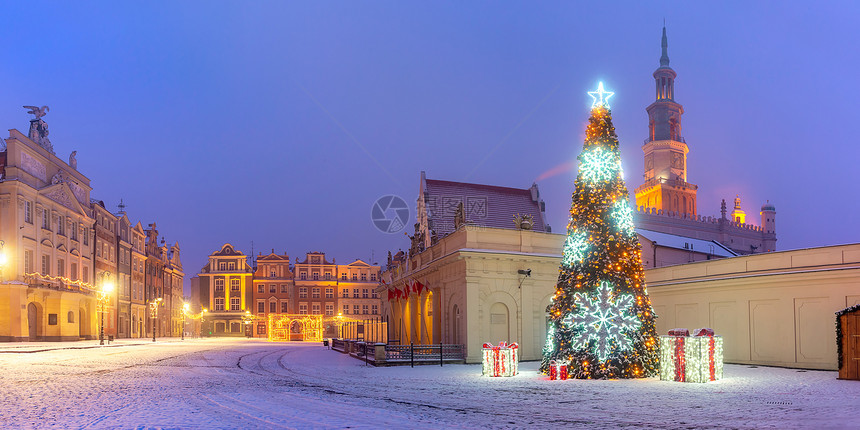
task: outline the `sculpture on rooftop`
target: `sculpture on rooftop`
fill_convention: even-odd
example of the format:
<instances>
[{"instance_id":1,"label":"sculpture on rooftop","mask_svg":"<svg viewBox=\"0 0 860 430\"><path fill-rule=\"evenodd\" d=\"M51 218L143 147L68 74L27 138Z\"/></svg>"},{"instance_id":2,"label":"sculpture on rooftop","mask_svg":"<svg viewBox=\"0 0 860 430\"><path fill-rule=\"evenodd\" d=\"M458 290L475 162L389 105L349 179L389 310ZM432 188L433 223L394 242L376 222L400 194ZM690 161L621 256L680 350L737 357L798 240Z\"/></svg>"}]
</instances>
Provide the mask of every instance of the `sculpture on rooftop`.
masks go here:
<instances>
[{"instance_id":1,"label":"sculpture on rooftop","mask_svg":"<svg viewBox=\"0 0 860 430\"><path fill-rule=\"evenodd\" d=\"M27 113L32 114L36 117L30 120L29 138L52 154L55 154L51 143L48 138L49 132L47 123L41 118L47 114L49 110L49 106L44 106L40 108L36 106L22 106L26 109L29 109Z\"/></svg>"}]
</instances>

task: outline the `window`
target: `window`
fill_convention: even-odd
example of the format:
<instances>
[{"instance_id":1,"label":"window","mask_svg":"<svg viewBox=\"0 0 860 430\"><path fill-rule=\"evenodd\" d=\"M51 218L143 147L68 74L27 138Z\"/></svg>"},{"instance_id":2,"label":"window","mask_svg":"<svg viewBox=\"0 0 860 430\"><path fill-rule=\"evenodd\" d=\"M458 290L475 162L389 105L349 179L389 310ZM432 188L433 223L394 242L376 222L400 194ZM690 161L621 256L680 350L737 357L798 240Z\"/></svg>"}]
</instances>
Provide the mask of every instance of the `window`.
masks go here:
<instances>
[{"instance_id":1,"label":"window","mask_svg":"<svg viewBox=\"0 0 860 430\"><path fill-rule=\"evenodd\" d=\"M353 305L353 314L357 314L356 315L360 314L360 306L358 305Z\"/></svg>"},{"instance_id":2,"label":"window","mask_svg":"<svg viewBox=\"0 0 860 430\"><path fill-rule=\"evenodd\" d=\"M379 313L378 310L378 305L372 305L372 314L374 314L374 315Z\"/></svg>"},{"instance_id":3,"label":"window","mask_svg":"<svg viewBox=\"0 0 860 430\"><path fill-rule=\"evenodd\" d=\"M312 291L312 298L320 298L320 288L313 288Z\"/></svg>"},{"instance_id":4,"label":"window","mask_svg":"<svg viewBox=\"0 0 860 430\"><path fill-rule=\"evenodd\" d=\"M326 288L325 293L325 297L328 299L334 298L334 288Z\"/></svg>"},{"instance_id":5,"label":"window","mask_svg":"<svg viewBox=\"0 0 860 430\"><path fill-rule=\"evenodd\" d=\"M312 306L312 314L315 315L319 315L320 313L320 304L318 303L313 303Z\"/></svg>"},{"instance_id":6,"label":"window","mask_svg":"<svg viewBox=\"0 0 860 430\"><path fill-rule=\"evenodd\" d=\"M358 278L357 274L353 273L352 276L352 280L357 282Z\"/></svg>"},{"instance_id":7,"label":"window","mask_svg":"<svg viewBox=\"0 0 860 430\"><path fill-rule=\"evenodd\" d=\"M275 284L271 284L269 287L269 292L272 293L276 293L277 291L277 285Z\"/></svg>"},{"instance_id":8,"label":"window","mask_svg":"<svg viewBox=\"0 0 860 430\"><path fill-rule=\"evenodd\" d=\"M215 298L215 310L218 311L223 311L224 309L224 298Z\"/></svg>"},{"instance_id":9,"label":"window","mask_svg":"<svg viewBox=\"0 0 860 430\"><path fill-rule=\"evenodd\" d=\"M219 272L220 271L225 271L226 269L226 263L224 262L220 262L218 265Z\"/></svg>"},{"instance_id":10,"label":"window","mask_svg":"<svg viewBox=\"0 0 860 430\"><path fill-rule=\"evenodd\" d=\"M271 270L270 273L270 277L277 277L276 271L275 270Z\"/></svg>"},{"instance_id":11,"label":"window","mask_svg":"<svg viewBox=\"0 0 860 430\"><path fill-rule=\"evenodd\" d=\"M84 267L82 273L82 280L84 283L88 283L88 277L89 269L86 267Z\"/></svg>"},{"instance_id":12,"label":"window","mask_svg":"<svg viewBox=\"0 0 860 430\"><path fill-rule=\"evenodd\" d=\"M362 298L369 298L369 289L365 288L362 293Z\"/></svg>"},{"instance_id":13,"label":"window","mask_svg":"<svg viewBox=\"0 0 860 430\"><path fill-rule=\"evenodd\" d=\"M353 290L353 298L360 298L360 292L357 288Z\"/></svg>"},{"instance_id":14,"label":"window","mask_svg":"<svg viewBox=\"0 0 860 430\"><path fill-rule=\"evenodd\" d=\"M344 288L342 293L342 297L347 298L349 297L349 290L348 288Z\"/></svg>"},{"instance_id":15,"label":"window","mask_svg":"<svg viewBox=\"0 0 860 430\"><path fill-rule=\"evenodd\" d=\"M32 215L32 203L29 201L24 201L24 220L26 223L33 224Z\"/></svg>"},{"instance_id":16,"label":"window","mask_svg":"<svg viewBox=\"0 0 860 430\"><path fill-rule=\"evenodd\" d=\"M50 256L46 255L42 255L42 265L41 269L42 269L41 273L44 275L49 275L50 273Z\"/></svg>"},{"instance_id":17,"label":"window","mask_svg":"<svg viewBox=\"0 0 860 430\"><path fill-rule=\"evenodd\" d=\"M70 279L73 281L77 281L78 277L78 268L77 263L72 262L70 266Z\"/></svg>"},{"instance_id":18,"label":"window","mask_svg":"<svg viewBox=\"0 0 860 430\"><path fill-rule=\"evenodd\" d=\"M346 274L345 272L341 274L341 280L347 280L347 272Z\"/></svg>"},{"instance_id":19,"label":"window","mask_svg":"<svg viewBox=\"0 0 860 430\"><path fill-rule=\"evenodd\" d=\"M233 261L229 262L228 263L228 270L231 271L235 271L236 269L236 262L231 262Z\"/></svg>"},{"instance_id":20,"label":"window","mask_svg":"<svg viewBox=\"0 0 860 430\"><path fill-rule=\"evenodd\" d=\"M231 297L230 300L230 310L232 311L236 311L240 310L240 299L237 297Z\"/></svg>"},{"instance_id":21,"label":"window","mask_svg":"<svg viewBox=\"0 0 860 430\"><path fill-rule=\"evenodd\" d=\"M372 290L371 292L371 296L373 299L377 299L378 298L378 294L376 290Z\"/></svg>"},{"instance_id":22,"label":"window","mask_svg":"<svg viewBox=\"0 0 860 430\"><path fill-rule=\"evenodd\" d=\"M266 334L266 327L264 324L261 324L257 325L257 334Z\"/></svg>"},{"instance_id":23,"label":"window","mask_svg":"<svg viewBox=\"0 0 860 430\"><path fill-rule=\"evenodd\" d=\"M299 288L299 298L307 298L307 289L306 287L303 287Z\"/></svg>"},{"instance_id":24,"label":"window","mask_svg":"<svg viewBox=\"0 0 860 430\"><path fill-rule=\"evenodd\" d=\"M330 280L332 275L331 276L331 272L326 272L324 276L325 281L326 280Z\"/></svg>"},{"instance_id":25,"label":"window","mask_svg":"<svg viewBox=\"0 0 860 430\"><path fill-rule=\"evenodd\" d=\"M361 281L367 281L367 274L363 273L361 275Z\"/></svg>"},{"instance_id":26,"label":"window","mask_svg":"<svg viewBox=\"0 0 860 430\"><path fill-rule=\"evenodd\" d=\"M313 272L312 276L313 278L313 280L319 280L319 272Z\"/></svg>"},{"instance_id":27,"label":"window","mask_svg":"<svg viewBox=\"0 0 860 430\"><path fill-rule=\"evenodd\" d=\"M44 210L43 208L42 224L42 228L50 230L50 213L49 209L45 208Z\"/></svg>"},{"instance_id":28,"label":"window","mask_svg":"<svg viewBox=\"0 0 860 430\"><path fill-rule=\"evenodd\" d=\"M64 277L65 277L65 263L63 259L58 259L57 262L57 276Z\"/></svg>"},{"instance_id":29,"label":"window","mask_svg":"<svg viewBox=\"0 0 860 430\"><path fill-rule=\"evenodd\" d=\"M325 307L325 315L328 316L333 316L334 309L334 305L332 304L326 304Z\"/></svg>"},{"instance_id":30,"label":"window","mask_svg":"<svg viewBox=\"0 0 860 430\"><path fill-rule=\"evenodd\" d=\"M342 313L345 315L348 315L349 313L349 305L345 304L343 305L343 309Z\"/></svg>"},{"instance_id":31,"label":"window","mask_svg":"<svg viewBox=\"0 0 860 430\"><path fill-rule=\"evenodd\" d=\"M115 248L112 246L110 246L109 249L110 253L109 256L109 260L112 262L114 262L116 258L115 255Z\"/></svg>"},{"instance_id":32,"label":"window","mask_svg":"<svg viewBox=\"0 0 860 430\"><path fill-rule=\"evenodd\" d=\"M33 258L33 251L29 250L25 250L24 254L25 260L24 265L26 273L32 273L33 271L33 267L34 263Z\"/></svg>"},{"instance_id":33,"label":"window","mask_svg":"<svg viewBox=\"0 0 860 430\"><path fill-rule=\"evenodd\" d=\"M373 272L370 276L370 280L372 281L376 281L377 279L377 275L374 273Z\"/></svg>"},{"instance_id":34,"label":"window","mask_svg":"<svg viewBox=\"0 0 860 430\"><path fill-rule=\"evenodd\" d=\"M362 305L362 314L368 314L369 312L369 306L367 305Z\"/></svg>"},{"instance_id":35,"label":"window","mask_svg":"<svg viewBox=\"0 0 860 430\"><path fill-rule=\"evenodd\" d=\"M231 291L239 291L240 289L240 279L231 279L230 281L231 287Z\"/></svg>"},{"instance_id":36,"label":"window","mask_svg":"<svg viewBox=\"0 0 860 430\"><path fill-rule=\"evenodd\" d=\"M78 228L77 223L73 222L71 226L70 235L71 239L75 241L78 241Z\"/></svg>"},{"instance_id":37,"label":"window","mask_svg":"<svg viewBox=\"0 0 860 430\"><path fill-rule=\"evenodd\" d=\"M60 216L58 220L57 230L57 234L65 236L65 222L62 216Z\"/></svg>"},{"instance_id":38,"label":"window","mask_svg":"<svg viewBox=\"0 0 860 430\"><path fill-rule=\"evenodd\" d=\"M257 312L260 314L265 313L265 302L261 301L260 300L257 304Z\"/></svg>"},{"instance_id":39,"label":"window","mask_svg":"<svg viewBox=\"0 0 860 430\"><path fill-rule=\"evenodd\" d=\"M286 301L281 301L281 313L288 313L288 302Z\"/></svg>"},{"instance_id":40,"label":"window","mask_svg":"<svg viewBox=\"0 0 860 430\"><path fill-rule=\"evenodd\" d=\"M265 285L263 284L258 284L257 288L257 292L260 293L264 293L264 289Z\"/></svg>"},{"instance_id":41,"label":"window","mask_svg":"<svg viewBox=\"0 0 860 430\"><path fill-rule=\"evenodd\" d=\"M300 275L300 279L302 280L306 280L307 278L307 273L305 272L301 272Z\"/></svg>"},{"instance_id":42,"label":"window","mask_svg":"<svg viewBox=\"0 0 860 430\"><path fill-rule=\"evenodd\" d=\"M83 231L83 242L85 246L88 246L89 244L89 229L87 228L86 227Z\"/></svg>"},{"instance_id":43,"label":"window","mask_svg":"<svg viewBox=\"0 0 860 430\"><path fill-rule=\"evenodd\" d=\"M269 312L272 313L276 313L277 311L277 302L275 301L271 301L269 304Z\"/></svg>"},{"instance_id":44,"label":"window","mask_svg":"<svg viewBox=\"0 0 860 430\"><path fill-rule=\"evenodd\" d=\"M307 314L307 304L305 303L300 303L299 306L299 314L303 315L306 314Z\"/></svg>"},{"instance_id":45,"label":"window","mask_svg":"<svg viewBox=\"0 0 860 430\"><path fill-rule=\"evenodd\" d=\"M288 293L288 286L286 284L282 284L280 289L281 293Z\"/></svg>"},{"instance_id":46,"label":"window","mask_svg":"<svg viewBox=\"0 0 860 430\"><path fill-rule=\"evenodd\" d=\"M215 279L215 291L219 292L223 292L224 290L224 286L225 282L224 279Z\"/></svg>"}]
</instances>

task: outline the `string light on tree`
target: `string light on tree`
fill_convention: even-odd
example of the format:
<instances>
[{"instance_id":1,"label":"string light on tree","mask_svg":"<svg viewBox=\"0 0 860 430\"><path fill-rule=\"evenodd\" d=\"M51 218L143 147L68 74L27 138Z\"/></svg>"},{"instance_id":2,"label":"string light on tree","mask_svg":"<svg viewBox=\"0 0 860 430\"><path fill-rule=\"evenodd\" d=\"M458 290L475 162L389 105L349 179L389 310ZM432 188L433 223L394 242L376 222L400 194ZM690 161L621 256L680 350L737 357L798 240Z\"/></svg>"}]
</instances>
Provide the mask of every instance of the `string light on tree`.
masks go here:
<instances>
[{"instance_id":1,"label":"string light on tree","mask_svg":"<svg viewBox=\"0 0 860 430\"><path fill-rule=\"evenodd\" d=\"M655 327L655 315L645 287L640 245L635 231L628 193L623 177L620 154L608 102L612 94L600 83L597 90L588 93L594 99L582 151L579 156L579 170L575 183L568 228L556 291L548 308L550 318L540 371L548 374L552 363L566 363L570 378L628 378L654 376L658 372L659 344Z\"/></svg>"}]
</instances>

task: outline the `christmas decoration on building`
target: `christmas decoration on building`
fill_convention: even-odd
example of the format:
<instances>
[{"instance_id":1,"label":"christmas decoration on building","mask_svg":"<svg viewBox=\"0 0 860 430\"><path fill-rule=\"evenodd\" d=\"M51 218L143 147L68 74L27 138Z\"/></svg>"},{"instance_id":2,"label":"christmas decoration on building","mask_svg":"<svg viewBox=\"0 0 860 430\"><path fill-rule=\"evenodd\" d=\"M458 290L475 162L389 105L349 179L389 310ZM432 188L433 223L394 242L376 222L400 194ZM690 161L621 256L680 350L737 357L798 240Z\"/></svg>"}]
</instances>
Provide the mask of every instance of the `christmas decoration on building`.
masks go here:
<instances>
[{"instance_id":1,"label":"christmas decoration on building","mask_svg":"<svg viewBox=\"0 0 860 430\"><path fill-rule=\"evenodd\" d=\"M496 347L489 343L483 343L482 376L488 376L495 377L506 376L504 377L515 376L518 372L518 355L517 351L519 347L517 343L508 344L502 340Z\"/></svg>"},{"instance_id":2,"label":"christmas decoration on building","mask_svg":"<svg viewBox=\"0 0 860 430\"><path fill-rule=\"evenodd\" d=\"M661 380L704 383L721 379L723 371L723 341L722 336L715 336L714 331L709 328L696 329L691 337L687 329L674 329L669 331L669 335L660 337L661 352L659 376Z\"/></svg>"},{"instance_id":3,"label":"christmas decoration on building","mask_svg":"<svg viewBox=\"0 0 860 430\"><path fill-rule=\"evenodd\" d=\"M594 99L582 151L579 157L579 170L572 199L569 222L556 291L548 308L550 322L540 370L546 374L559 373L558 363L568 363L565 367L571 378L629 378L653 376L658 372L659 344L654 322L656 317L646 290L639 242L634 230L632 211L623 177L618 141L612 121L608 100L614 93L606 92L601 82L597 91L589 93Z\"/></svg>"}]
</instances>

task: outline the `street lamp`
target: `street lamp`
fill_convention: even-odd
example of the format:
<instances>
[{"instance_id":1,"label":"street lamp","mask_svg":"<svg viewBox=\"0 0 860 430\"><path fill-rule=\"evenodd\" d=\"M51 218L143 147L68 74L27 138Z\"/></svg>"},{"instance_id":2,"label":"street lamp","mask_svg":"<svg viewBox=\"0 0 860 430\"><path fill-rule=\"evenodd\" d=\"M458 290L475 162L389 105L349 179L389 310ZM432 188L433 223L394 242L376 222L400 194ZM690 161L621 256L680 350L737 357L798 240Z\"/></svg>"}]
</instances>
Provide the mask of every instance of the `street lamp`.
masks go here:
<instances>
[{"instance_id":1,"label":"street lamp","mask_svg":"<svg viewBox=\"0 0 860 430\"><path fill-rule=\"evenodd\" d=\"M101 311L100 332L99 336L100 340L100 345L104 345L104 320L105 308L108 301L113 290L113 285L110 281L110 272L107 271L102 273L102 287L98 294L98 301L100 305Z\"/></svg>"},{"instance_id":2,"label":"street lamp","mask_svg":"<svg viewBox=\"0 0 860 430\"><path fill-rule=\"evenodd\" d=\"M243 321L245 325L246 337L251 338L252 334L251 333L251 325L253 318L253 317L250 312L251 311L246 311L244 316L243 317Z\"/></svg>"},{"instance_id":3,"label":"street lamp","mask_svg":"<svg viewBox=\"0 0 860 430\"><path fill-rule=\"evenodd\" d=\"M188 303L184 303L182 309L182 327L181 340L184 340L184 333L186 326L186 315L187 315L189 311L189 307L190 307Z\"/></svg>"},{"instance_id":4,"label":"street lamp","mask_svg":"<svg viewBox=\"0 0 860 430\"><path fill-rule=\"evenodd\" d=\"M153 337L152 341L155 342L156 340L156 321L158 313L158 308L162 301L162 298L158 298L149 302L150 314L152 321Z\"/></svg>"}]
</instances>

